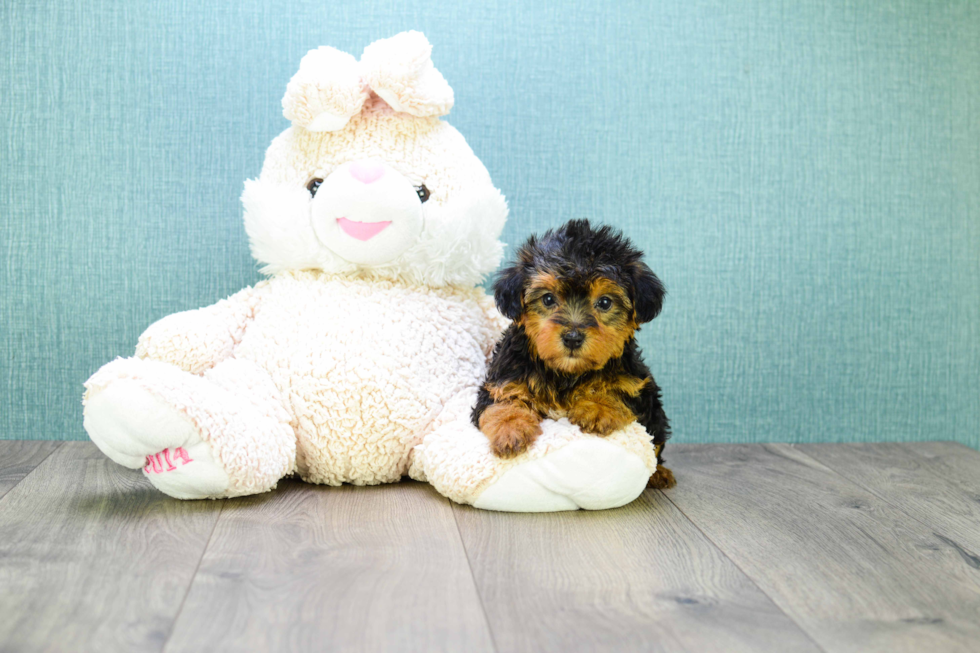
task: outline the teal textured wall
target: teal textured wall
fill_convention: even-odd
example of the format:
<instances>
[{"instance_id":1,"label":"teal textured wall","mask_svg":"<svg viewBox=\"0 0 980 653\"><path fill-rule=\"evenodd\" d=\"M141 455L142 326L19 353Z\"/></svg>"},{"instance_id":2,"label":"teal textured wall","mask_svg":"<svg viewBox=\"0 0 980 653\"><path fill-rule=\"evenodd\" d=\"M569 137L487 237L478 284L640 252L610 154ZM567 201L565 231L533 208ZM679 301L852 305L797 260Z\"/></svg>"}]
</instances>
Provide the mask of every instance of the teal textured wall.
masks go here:
<instances>
[{"instance_id":1,"label":"teal textured wall","mask_svg":"<svg viewBox=\"0 0 980 653\"><path fill-rule=\"evenodd\" d=\"M267 143L287 125L278 102L305 51L325 43L358 54L370 41L412 28L424 31L434 45L434 62L456 90L456 107L448 119L465 135L509 200L512 215L504 236L509 244L572 217L591 217L621 226L644 247L670 290L663 316L641 332L648 361L662 386L678 442L956 439L976 447L980 436L980 2L757 0L494 2L362 0L355 2L193 2L189 0L42 2L4 0L0 13L0 438L81 439L81 384L102 362L130 354L142 329L166 314L211 303L260 278L247 250L238 198L245 178L257 175Z\"/></svg>"}]
</instances>

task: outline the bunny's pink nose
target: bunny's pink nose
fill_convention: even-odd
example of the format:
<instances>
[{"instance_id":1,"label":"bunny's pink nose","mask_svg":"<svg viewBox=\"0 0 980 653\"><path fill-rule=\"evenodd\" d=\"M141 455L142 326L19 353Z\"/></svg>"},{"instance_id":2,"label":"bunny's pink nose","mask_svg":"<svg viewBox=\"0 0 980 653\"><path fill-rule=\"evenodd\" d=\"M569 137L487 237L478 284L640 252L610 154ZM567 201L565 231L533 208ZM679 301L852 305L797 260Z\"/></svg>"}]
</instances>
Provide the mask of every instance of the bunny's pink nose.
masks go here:
<instances>
[{"instance_id":1,"label":"bunny's pink nose","mask_svg":"<svg viewBox=\"0 0 980 653\"><path fill-rule=\"evenodd\" d=\"M384 168L382 164L370 161L355 161L350 168L350 174L356 179L365 184L369 184L381 178L384 173Z\"/></svg>"}]
</instances>

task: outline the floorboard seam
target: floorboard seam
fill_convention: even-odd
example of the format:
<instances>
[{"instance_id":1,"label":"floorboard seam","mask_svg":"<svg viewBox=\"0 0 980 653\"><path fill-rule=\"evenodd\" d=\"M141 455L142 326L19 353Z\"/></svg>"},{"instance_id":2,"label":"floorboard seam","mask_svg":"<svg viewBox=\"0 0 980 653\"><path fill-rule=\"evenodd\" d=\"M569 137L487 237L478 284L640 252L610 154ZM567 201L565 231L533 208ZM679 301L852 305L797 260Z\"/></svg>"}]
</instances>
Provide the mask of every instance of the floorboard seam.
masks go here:
<instances>
[{"instance_id":1,"label":"floorboard seam","mask_svg":"<svg viewBox=\"0 0 980 653\"><path fill-rule=\"evenodd\" d=\"M470 559L468 550L463 539L458 522L455 505L447 498L446 500L449 505L452 512L458 535L460 544L464 552L474 589L477 595L478 601L486 623L492 646L494 651L500 651L496 643L492 625L486 610L478 582L476 578L472 563Z\"/></svg>"},{"instance_id":2,"label":"floorboard seam","mask_svg":"<svg viewBox=\"0 0 980 653\"><path fill-rule=\"evenodd\" d=\"M699 532L727 559L732 563L735 568L759 590L762 595L767 597L773 605L793 623L804 635L809 640L820 650L828 653L828 650L817 641L795 618L779 605L776 599L763 589L750 574L749 574L716 542L675 502L662 490L657 491L679 511L693 526Z\"/></svg>"},{"instance_id":3,"label":"floorboard seam","mask_svg":"<svg viewBox=\"0 0 980 653\"><path fill-rule=\"evenodd\" d=\"M31 475L47 460L65 444L65 441L61 441L23 477L19 480L15 484L2 494L0 494L0 502L11 491L17 487L27 478Z\"/></svg>"},{"instance_id":4,"label":"floorboard seam","mask_svg":"<svg viewBox=\"0 0 980 653\"><path fill-rule=\"evenodd\" d=\"M184 606L195 581L201 565L209 547L221 515L226 504L227 499L221 499L222 502L200 557L189 582L186 590L171 624L170 632L160 650L163 653L167 650L177 623L182 613Z\"/></svg>"}]
</instances>

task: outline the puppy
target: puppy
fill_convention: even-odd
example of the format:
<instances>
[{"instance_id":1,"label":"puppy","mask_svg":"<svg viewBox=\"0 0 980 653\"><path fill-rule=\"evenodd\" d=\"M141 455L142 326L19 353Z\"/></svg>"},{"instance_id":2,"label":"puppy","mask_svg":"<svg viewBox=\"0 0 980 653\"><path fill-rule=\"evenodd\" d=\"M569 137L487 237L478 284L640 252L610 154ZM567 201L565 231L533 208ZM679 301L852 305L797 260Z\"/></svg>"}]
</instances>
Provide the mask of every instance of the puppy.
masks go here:
<instances>
[{"instance_id":1,"label":"puppy","mask_svg":"<svg viewBox=\"0 0 980 653\"><path fill-rule=\"evenodd\" d=\"M533 235L518 252L516 262L501 272L493 285L496 305L502 314L513 321L496 345L485 382L471 416L474 424L488 437L495 455L509 458L526 450L541 433L541 419L566 417L584 431L605 436L637 420L649 432L658 460L657 472L650 478L650 487L665 488L675 485L673 474L663 464L663 450L671 430L660 399L660 390L643 361L634 337L640 326L659 315L666 292L661 282L643 261L641 253L622 234L607 226L593 228L587 220L574 220L538 239Z\"/></svg>"}]
</instances>

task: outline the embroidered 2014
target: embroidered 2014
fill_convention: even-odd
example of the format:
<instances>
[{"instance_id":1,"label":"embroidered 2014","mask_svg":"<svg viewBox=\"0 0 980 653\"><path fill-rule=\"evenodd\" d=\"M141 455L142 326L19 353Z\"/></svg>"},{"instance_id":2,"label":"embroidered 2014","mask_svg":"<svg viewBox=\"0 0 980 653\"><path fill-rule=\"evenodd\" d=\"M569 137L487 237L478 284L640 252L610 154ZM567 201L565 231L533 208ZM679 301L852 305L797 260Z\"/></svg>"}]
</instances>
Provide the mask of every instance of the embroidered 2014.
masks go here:
<instances>
[{"instance_id":1,"label":"embroidered 2014","mask_svg":"<svg viewBox=\"0 0 980 653\"><path fill-rule=\"evenodd\" d=\"M153 473L157 474L177 470L175 462L180 460L182 466L193 461L183 447L179 447L172 452L173 459L171 459L171 452L169 448L165 449L157 454L146 456L146 464L143 471L148 474ZM164 466L165 462L166 468Z\"/></svg>"}]
</instances>

